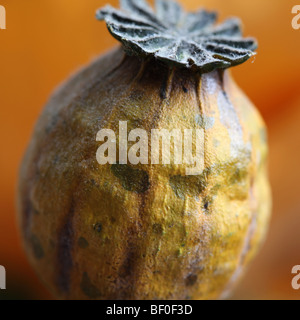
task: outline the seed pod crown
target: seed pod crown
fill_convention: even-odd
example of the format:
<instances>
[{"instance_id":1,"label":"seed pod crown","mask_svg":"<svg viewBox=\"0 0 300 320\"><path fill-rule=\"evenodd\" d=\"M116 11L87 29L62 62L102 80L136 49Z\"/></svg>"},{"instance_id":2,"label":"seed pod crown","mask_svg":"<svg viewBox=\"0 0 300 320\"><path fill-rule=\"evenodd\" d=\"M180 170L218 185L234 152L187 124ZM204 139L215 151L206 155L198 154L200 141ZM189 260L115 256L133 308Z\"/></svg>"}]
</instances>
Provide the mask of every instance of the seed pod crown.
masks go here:
<instances>
[{"instance_id":1,"label":"seed pod crown","mask_svg":"<svg viewBox=\"0 0 300 320\"><path fill-rule=\"evenodd\" d=\"M155 12L145 0L120 0L121 10L115 9L109 5L97 11L96 16L99 20L105 20L108 28L113 37L120 41L128 54L147 57L151 56L166 63L188 68L194 68L204 73L219 69L223 69L243 63L255 54L254 50L258 47L255 38L242 38L241 23L238 18L231 18L220 24L216 24L217 13L204 10L190 13L186 13L178 3L168 0L155 0Z\"/></svg>"}]
</instances>

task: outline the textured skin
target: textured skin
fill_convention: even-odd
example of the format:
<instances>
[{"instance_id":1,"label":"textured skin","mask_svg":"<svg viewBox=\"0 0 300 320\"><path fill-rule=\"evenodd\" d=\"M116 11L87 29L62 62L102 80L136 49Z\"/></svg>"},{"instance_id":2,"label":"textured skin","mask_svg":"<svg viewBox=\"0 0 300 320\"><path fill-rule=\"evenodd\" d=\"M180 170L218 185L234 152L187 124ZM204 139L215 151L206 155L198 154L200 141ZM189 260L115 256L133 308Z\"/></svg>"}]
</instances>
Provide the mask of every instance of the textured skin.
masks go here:
<instances>
[{"instance_id":1,"label":"textured skin","mask_svg":"<svg viewBox=\"0 0 300 320\"><path fill-rule=\"evenodd\" d=\"M140 62L136 57L126 57L120 49L116 49L77 74L54 94L39 120L21 168L18 195L18 215L28 257L40 277L57 298L64 299L211 299L225 297L232 285L255 254L265 236L270 212L270 191L266 172L267 150L265 125L257 111L232 80L228 71L222 72L215 71L202 76L185 69L168 69L156 61ZM140 165L136 166L98 165L95 154L100 144L96 139L97 132L102 128L111 128L118 132L119 120L128 121L128 131L135 128L194 129L205 128L205 170L201 176L185 176L185 166Z\"/></svg>"}]
</instances>

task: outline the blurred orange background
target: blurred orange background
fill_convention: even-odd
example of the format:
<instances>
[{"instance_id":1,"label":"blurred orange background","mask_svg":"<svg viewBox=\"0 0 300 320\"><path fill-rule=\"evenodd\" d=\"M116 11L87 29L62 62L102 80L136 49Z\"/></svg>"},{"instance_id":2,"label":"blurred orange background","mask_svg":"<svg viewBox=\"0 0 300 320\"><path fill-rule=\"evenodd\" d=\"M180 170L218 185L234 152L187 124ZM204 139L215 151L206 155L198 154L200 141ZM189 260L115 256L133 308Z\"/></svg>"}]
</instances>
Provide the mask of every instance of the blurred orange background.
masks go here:
<instances>
[{"instance_id":1,"label":"blurred orange background","mask_svg":"<svg viewBox=\"0 0 300 320\"><path fill-rule=\"evenodd\" d=\"M0 0L0 4L5 6L7 14L7 30L0 30L0 68L1 72L0 83L0 151L0 262L7 270L7 291L0 290L0 299L46 299L51 298L40 283L29 265L23 252L16 223L15 212L15 191L19 165L31 135L34 124L53 89L77 69L118 43L109 34L104 23L97 22L93 15L97 8L106 4L108 0ZM291 11L296 2L288 0L184 0L186 9L196 9L203 7L219 10L221 20L228 16L238 16L244 21L246 35L256 36L260 44L258 54L253 63L248 62L232 70L237 82L254 102L263 115L269 128L270 150L270 174L274 199L273 216L268 239L263 249L235 290L234 299L300 299L300 291L293 290L291 286L292 275L291 270L294 265L300 265L300 200L299 191L300 171L298 167L300 160L300 135L299 131L300 115L300 30L294 30L291 25L292 15ZM110 0L110 4L118 7L118 1Z\"/></svg>"}]
</instances>

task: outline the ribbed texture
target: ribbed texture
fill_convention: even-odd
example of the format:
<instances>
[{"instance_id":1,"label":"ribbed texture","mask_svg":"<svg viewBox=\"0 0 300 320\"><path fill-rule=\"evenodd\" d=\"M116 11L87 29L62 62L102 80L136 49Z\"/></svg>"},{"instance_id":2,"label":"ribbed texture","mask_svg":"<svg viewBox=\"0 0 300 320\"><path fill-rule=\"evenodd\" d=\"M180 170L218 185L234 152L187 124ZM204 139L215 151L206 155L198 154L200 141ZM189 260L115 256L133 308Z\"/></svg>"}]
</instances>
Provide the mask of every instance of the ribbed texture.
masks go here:
<instances>
[{"instance_id":1,"label":"ribbed texture","mask_svg":"<svg viewBox=\"0 0 300 320\"><path fill-rule=\"evenodd\" d=\"M167 0L156 0L155 11L143 0L121 0L121 10L117 10L109 5L97 11L97 19L105 21L110 32L114 37L122 43L128 54L140 56L152 56L169 64L173 64L188 68L193 68L199 70L204 73L212 71L216 69L223 69L243 63L255 54L254 50L258 47L255 39L242 37L240 20L236 18L232 18L227 20L221 24L216 25L217 15L215 12L210 12L203 10L192 13L186 13L178 3Z\"/></svg>"}]
</instances>

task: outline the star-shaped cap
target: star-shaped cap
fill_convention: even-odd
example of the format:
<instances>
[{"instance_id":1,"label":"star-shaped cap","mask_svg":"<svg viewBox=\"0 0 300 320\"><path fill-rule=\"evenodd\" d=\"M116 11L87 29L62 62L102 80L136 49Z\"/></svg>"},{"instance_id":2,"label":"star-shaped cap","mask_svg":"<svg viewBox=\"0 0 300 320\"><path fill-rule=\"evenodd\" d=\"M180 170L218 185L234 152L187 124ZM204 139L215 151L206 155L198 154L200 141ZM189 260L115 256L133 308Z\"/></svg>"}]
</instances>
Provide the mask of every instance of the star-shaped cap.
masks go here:
<instances>
[{"instance_id":1,"label":"star-shaped cap","mask_svg":"<svg viewBox=\"0 0 300 320\"><path fill-rule=\"evenodd\" d=\"M203 73L212 71L216 69L223 69L243 63L255 54L254 50L258 47L255 39L242 37L240 20L232 17L221 24L216 25L217 13L203 10L187 14L177 2L169 0L155 0L155 12L145 0L120 0L121 10L115 9L109 5L97 11L96 17L100 20L104 19L111 34L122 43L127 53L131 55L144 56L152 56L167 63L183 67L196 69Z\"/></svg>"}]
</instances>

